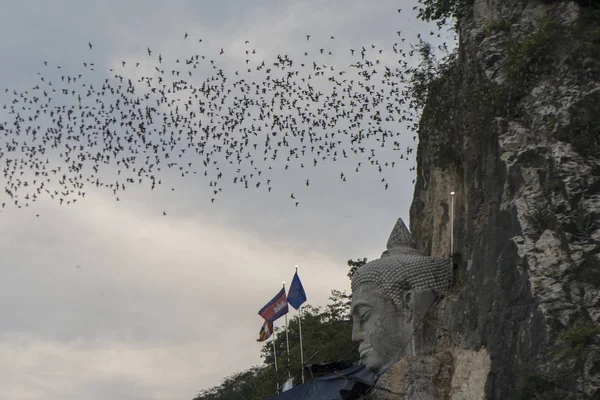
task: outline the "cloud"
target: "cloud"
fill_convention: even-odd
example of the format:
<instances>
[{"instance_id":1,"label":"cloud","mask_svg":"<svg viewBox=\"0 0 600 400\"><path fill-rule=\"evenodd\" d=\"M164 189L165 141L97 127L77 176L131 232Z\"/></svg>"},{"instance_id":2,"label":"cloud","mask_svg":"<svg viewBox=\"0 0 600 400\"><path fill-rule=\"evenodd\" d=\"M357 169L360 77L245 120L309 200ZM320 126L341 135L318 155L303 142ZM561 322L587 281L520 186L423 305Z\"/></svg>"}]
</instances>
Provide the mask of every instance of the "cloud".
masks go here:
<instances>
[{"instance_id":1,"label":"cloud","mask_svg":"<svg viewBox=\"0 0 600 400\"><path fill-rule=\"evenodd\" d=\"M1 330L11 335L42 335L33 347L39 352L31 365L42 369L48 359L64 352L65 361L56 367L57 372L77 363L103 364L109 348L124 351L131 347L135 349L125 353L124 364L132 368L128 378L139 386L154 381L142 367L149 358L162 365L160 354L197 354L193 359L187 359L191 370L198 372L210 365L198 378L197 387L203 382L215 384L232 369L241 369L260 363L258 346L255 341L261 323L257 311L275 294L283 280L291 281L294 264L301 260L301 274L312 304L324 304L331 288L344 279L345 270L325 254L314 252L300 254L286 243L266 243L255 237L220 226L209 218L165 218L149 212L140 203L132 209L122 207L110 197L91 193L84 206L75 206L67 210L52 205L53 213L42 213L42 219L31 217L53 227L70 226L62 231L56 230L43 240L36 238L37 248L27 251L31 244L26 238L28 231L24 224L12 231L14 241L2 244L0 251L10 251L16 264L2 270L5 277L0 284L2 314L10 316L0 323ZM104 350L82 350L88 344L102 341ZM6 348L21 346L4 337L1 341ZM237 355L227 360L218 359L223 354ZM9 353L4 359L12 360L18 353ZM14 220L28 221L13 213ZM73 381L85 381L85 377L74 377Z\"/></svg>"},{"instance_id":2,"label":"cloud","mask_svg":"<svg viewBox=\"0 0 600 400\"><path fill-rule=\"evenodd\" d=\"M200 342L157 346L145 343L133 344L107 340L80 340L67 343L31 336L4 334L0 343L0 386L6 399L21 400L31 400L53 398L80 398L82 393L87 393L86 398L95 399L118 398L138 399L191 398L197 391L197 383L205 379L214 380L216 374L225 372L217 367L220 356L218 349L208 349Z\"/></svg>"}]
</instances>

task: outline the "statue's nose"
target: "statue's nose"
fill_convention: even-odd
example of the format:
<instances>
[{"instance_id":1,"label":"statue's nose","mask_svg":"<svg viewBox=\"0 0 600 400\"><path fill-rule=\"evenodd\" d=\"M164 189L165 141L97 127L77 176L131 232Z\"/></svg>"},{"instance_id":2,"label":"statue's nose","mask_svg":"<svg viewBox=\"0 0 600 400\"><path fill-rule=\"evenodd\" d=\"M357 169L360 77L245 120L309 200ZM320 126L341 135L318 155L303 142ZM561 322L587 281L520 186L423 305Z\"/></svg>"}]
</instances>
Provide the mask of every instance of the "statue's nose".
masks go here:
<instances>
[{"instance_id":1,"label":"statue's nose","mask_svg":"<svg viewBox=\"0 0 600 400\"><path fill-rule=\"evenodd\" d=\"M363 335L363 330L361 325L359 321L353 320L352 331L352 335L351 337L352 341L357 342L364 340Z\"/></svg>"}]
</instances>

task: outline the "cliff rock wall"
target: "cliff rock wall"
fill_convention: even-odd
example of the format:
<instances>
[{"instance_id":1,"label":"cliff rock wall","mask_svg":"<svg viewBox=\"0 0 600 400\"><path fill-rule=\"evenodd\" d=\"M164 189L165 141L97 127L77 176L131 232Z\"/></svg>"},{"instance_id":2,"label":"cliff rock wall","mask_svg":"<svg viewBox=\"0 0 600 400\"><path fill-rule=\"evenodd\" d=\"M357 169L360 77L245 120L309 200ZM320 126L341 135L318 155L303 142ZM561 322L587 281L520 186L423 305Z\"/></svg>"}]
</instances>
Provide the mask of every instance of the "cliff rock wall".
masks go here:
<instances>
[{"instance_id":1,"label":"cliff rock wall","mask_svg":"<svg viewBox=\"0 0 600 400\"><path fill-rule=\"evenodd\" d=\"M420 123L420 139L417 157L418 174L411 212L411 231L419 249L431 255L447 257L449 250L450 192L455 191L455 277L451 293L441 302L444 342L454 353L453 398L523 399L600 398L600 13L592 1L475 0L469 13L460 20L458 59L433 85ZM479 393L466 396L455 373L465 369L460 360L485 353L490 365Z\"/></svg>"}]
</instances>

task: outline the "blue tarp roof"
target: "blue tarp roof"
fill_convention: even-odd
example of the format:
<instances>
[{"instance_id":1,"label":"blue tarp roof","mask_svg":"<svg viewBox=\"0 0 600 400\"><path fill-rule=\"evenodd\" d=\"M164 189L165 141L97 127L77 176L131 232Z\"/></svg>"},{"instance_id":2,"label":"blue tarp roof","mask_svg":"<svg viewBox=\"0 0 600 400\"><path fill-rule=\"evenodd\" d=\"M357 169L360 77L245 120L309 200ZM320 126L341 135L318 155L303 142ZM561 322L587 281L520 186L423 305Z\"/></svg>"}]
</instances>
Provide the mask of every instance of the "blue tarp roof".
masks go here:
<instances>
[{"instance_id":1,"label":"blue tarp roof","mask_svg":"<svg viewBox=\"0 0 600 400\"><path fill-rule=\"evenodd\" d=\"M269 400L349 400L357 398L357 394L364 394L367 389L375 384L376 380L375 374L366 369L364 365L357 365L322 377L316 378L280 394L270 398Z\"/></svg>"}]
</instances>

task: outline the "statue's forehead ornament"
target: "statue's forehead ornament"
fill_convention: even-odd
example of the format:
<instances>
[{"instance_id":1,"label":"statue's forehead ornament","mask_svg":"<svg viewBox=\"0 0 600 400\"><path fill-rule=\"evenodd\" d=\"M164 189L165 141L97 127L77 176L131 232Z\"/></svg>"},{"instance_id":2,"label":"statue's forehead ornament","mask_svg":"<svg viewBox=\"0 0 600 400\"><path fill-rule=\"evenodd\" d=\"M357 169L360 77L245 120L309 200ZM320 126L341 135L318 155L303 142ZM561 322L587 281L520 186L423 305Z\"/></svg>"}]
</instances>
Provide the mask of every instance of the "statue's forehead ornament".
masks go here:
<instances>
[{"instance_id":1,"label":"statue's forehead ornament","mask_svg":"<svg viewBox=\"0 0 600 400\"><path fill-rule=\"evenodd\" d=\"M411 247L412 236L400 218L391 234L387 244L388 251L386 256L367 263L356 271L352 280L352 290L354 291L363 284L371 283L377 285L381 290L383 295L390 298L397 304L401 303L403 293L410 290L439 289L444 289L450 277L448 261L426 256Z\"/></svg>"},{"instance_id":2,"label":"statue's forehead ornament","mask_svg":"<svg viewBox=\"0 0 600 400\"><path fill-rule=\"evenodd\" d=\"M391 233L386 246L388 250L389 250L395 247L400 247L400 246L412 248L412 237L408 229L401 218L399 218L394 227Z\"/></svg>"}]
</instances>

